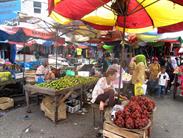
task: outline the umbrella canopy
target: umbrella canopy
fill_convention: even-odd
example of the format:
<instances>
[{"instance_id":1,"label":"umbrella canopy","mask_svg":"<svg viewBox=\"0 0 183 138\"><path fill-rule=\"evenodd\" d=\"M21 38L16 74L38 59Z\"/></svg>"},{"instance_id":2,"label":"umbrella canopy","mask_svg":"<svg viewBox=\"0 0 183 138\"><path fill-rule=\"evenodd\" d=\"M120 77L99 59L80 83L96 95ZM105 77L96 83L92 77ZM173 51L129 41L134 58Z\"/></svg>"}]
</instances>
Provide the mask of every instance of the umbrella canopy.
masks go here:
<instances>
[{"instance_id":1,"label":"umbrella canopy","mask_svg":"<svg viewBox=\"0 0 183 138\"><path fill-rule=\"evenodd\" d=\"M26 35L23 30L23 29L20 28L15 34L9 35L8 40L8 41L19 42L25 42L30 38L27 36Z\"/></svg>"},{"instance_id":2,"label":"umbrella canopy","mask_svg":"<svg viewBox=\"0 0 183 138\"><path fill-rule=\"evenodd\" d=\"M157 32L153 34L147 33L137 34L138 41L139 40L147 42L162 41L167 41L178 40L179 38L183 38L183 31L178 31L180 32L172 32L160 34L157 34Z\"/></svg>"},{"instance_id":3,"label":"umbrella canopy","mask_svg":"<svg viewBox=\"0 0 183 138\"><path fill-rule=\"evenodd\" d=\"M183 1L181 0L170 0L178 4L183 5Z\"/></svg>"},{"instance_id":4,"label":"umbrella canopy","mask_svg":"<svg viewBox=\"0 0 183 138\"><path fill-rule=\"evenodd\" d=\"M175 24L163 27L158 28L158 33L172 32L181 31L183 30L183 22L181 22L176 24Z\"/></svg>"},{"instance_id":5,"label":"umbrella canopy","mask_svg":"<svg viewBox=\"0 0 183 138\"><path fill-rule=\"evenodd\" d=\"M49 32L42 29L38 29L33 27L19 26L5 26L1 25L0 28L2 30L10 34L14 34L21 31L26 36L37 38L44 39L52 39L56 36L55 35L53 32Z\"/></svg>"},{"instance_id":6,"label":"umbrella canopy","mask_svg":"<svg viewBox=\"0 0 183 138\"><path fill-rule=\"evenodd\" d=\"M9 34L1 30L0 31L0 41L2 41L2 42L7 40L9 36Z\"/></svg>"},{"instance_id":7,"label":"umbrella canopy","mask_svg":"<svg viewBox=\"0 0 183 138\"><path fill-rule=\"evenodd\" d=\"M135 33L148 31L156 27L162 27L178 23L183 21L183 8L181 0L176 0L172 1L168 0L117 0L114 3L110 0L65 0L58 2L60 0L54 1L55 0L50 0L49 4L50 15L53 19L62 24L67 24L75 20L81 20L87 23L97 29L105 29L103 30L111 29L115 26L117 29L122 30L125 25L127 32L135 32ZM126 17L126 23L124 20L124 14Z\"/></svg>"}]
</instances>

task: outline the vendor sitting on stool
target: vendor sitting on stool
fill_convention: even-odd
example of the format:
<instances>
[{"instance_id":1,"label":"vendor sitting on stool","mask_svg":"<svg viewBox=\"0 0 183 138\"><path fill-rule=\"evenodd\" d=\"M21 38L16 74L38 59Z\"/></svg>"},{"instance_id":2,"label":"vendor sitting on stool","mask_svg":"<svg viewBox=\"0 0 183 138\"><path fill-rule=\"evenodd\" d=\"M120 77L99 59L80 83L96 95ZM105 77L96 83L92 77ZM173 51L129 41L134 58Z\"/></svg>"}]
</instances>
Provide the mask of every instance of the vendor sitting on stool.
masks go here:
<instances>
[{"instance_id":1,"label":"vendor sitting on stool","mask_svg":"<svg viewBox=\"0 0 183 138\"><path fill-rule=\"evenodd\" d=\"M54 74L51 70L48 65L48 61L46 61L42 64L44 65L41 65L37 68L36 73L36 81L37 83L41 83L45 81L46 80L50 80L55 79L55 75Z\"/></svg>"},{"instance_id":2,"label":"vendor sitting on stool","mask_svg":"<svg viewBox=\"0 0 183 138\"><path fill-rule=\"evenodd\" d=\"M114 106L115 102L114 96L115 94L115 90L112 84L114 83L112 83L115 79L116 81L117 74L117 70L113 69L110 69L106 72L105 77L100 78L95 86L93 91L92 94L92 98L91 102L94 103L95 103L99 104L99 108L100 110L104 110L104 107L105 105Z\"/></svg>"}]
</instances>

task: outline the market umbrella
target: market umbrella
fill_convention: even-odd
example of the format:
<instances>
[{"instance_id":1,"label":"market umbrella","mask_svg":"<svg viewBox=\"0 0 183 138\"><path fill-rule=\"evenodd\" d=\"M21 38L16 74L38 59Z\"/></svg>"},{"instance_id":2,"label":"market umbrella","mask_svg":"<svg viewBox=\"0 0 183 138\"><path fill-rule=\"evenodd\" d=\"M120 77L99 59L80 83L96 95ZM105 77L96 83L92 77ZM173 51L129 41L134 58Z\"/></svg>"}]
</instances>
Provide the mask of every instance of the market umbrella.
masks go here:
<instances>
[{"instance_id":1,"label":"market umbrella","mask_svg":"<svg viewBox=\"0 0 183 138\"><path fill-rule=\"evenodd\" d=\"M158 28L158 33L174 32L181 31L183 30L183 22L181 22L179 23L167 26L161 27Z\"/></svg>"},{"instance_id":2,"label":"market umbrella","mask_svg":"<svg viewBox=\"0 0 183 138\"><path fill-rule=\"evenodd\" d=\"M181 0L174 0L173 2L169 0L117 0L114 3L110 0L74 0L76 1L70 0L66 0L58 2L58 0L57 1L56 5L52 4L51 8L49 8L50 12L50 16L58 22L62 24L67 24L75 20L81 20L98 29L105 29L103 30L113 29L114 26L121 30L125 27L127 32L131 32L136 33L141 32L145 32L156 27L162 27L181 22L183 22L183 6L179 3L182 3ZM124 16L126 16L126 21L124 21ZM55 0L49 0L53 3Z\"/></svg>"},{"instance_id":3,"label":"market umbrella","mask_svg":"<svg viewBox=\"0 0 183 138\"><path fill-rule=\"evenodd\" d=\"M146 32L156 27L162 27L181 22L183 22L183 7L180 3L174 2L167 0L118 0L114 1L108 0L65 0L58 2L60 0L54 1L55 0L50 0L49 3L50 16L56 21L62 24L67 24L75 20L81 20L92 26L97 29L106 30L113 29L114 26L118 29L123 31L122 38L123 46L124 48L124 41L125 31L130 32L137 33ZM121 53L124 53L123 48L122 49ZM119 88L121 88L120 85L121 83L119 83ZM121 82L121 75L119 81ZM122 72L122 69L119 71ZM122 56L120 59L122 60Z\"/></svg>"},{"instance_id":4,"label":"market umbrella","mask_svg":"<svg viewBox=\"0 0 183 138\"><path fill-rule=\"evenodd\" d=\"M0 41L3 42L7 40L9 36L9 34L4 31L0 30Z\"/></svg>"},{"instance_id":5,"label":"market umbrella","mask_svg":"<svg viewBox=\"0 0 183 138\"><path fill-rule=\"evenodd\" d=\"M183 1L181 0L170 0L178 4L183 5Z\"/></svg>"},{"instance_id":6,"label":"market umbrella","mask_svg":"<svg viewBox=\"0 0 183 138\"><path fill-rule=\"evenodd\" d=\"M9 35L8 40L8 41L19 42L26 42L30 37L27 36L24 32L22 28L20 28L15 34Z\"/></svg>"}]
</instances>

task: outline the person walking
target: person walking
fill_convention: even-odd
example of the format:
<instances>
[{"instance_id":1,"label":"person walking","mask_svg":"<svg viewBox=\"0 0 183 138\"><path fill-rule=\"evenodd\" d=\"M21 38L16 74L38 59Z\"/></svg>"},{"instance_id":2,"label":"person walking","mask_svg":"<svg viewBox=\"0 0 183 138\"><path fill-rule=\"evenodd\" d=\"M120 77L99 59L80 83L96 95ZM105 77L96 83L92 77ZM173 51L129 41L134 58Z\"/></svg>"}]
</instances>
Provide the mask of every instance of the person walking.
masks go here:
<instances>
[{"instance_id":1,"label":"person walking","mask_svg":"<svg viewBox=\"0 0 183 138\"><path fill-rule=\"evenodd\" d=\"M167 59L166 57L166 64L165 62L166 71L169 76L170 80L168 81L167 88L165 94L168 94L170 91L172 83L174 79L174 72L173 74L174 70L174 69L172 65L172 62L169 56Z\"/></svg>"},{"instance_id":2,"label":"person walking","mask_svg":"<svg viewBox=\"0 0 183 138\"><path fill-rule=\"evenodd\" d=\"M105 73L110 65L111 65L111 63L110 58L111 60L110 55L110 53L106 53L104 56L103 63L103 73Z\"/></svg>"},{"instance_id":3,"label":"person walking","mask_svg":"<svg viewBox=\"0 0 183 138\"><path fill-rule=\"evenodd\" d=\"M167 74L166 69L164 66L161 68L161 72L159 72L157 77L158 79L158 88L159 88L157 92L157 95L158 97L163 96L165 95L166 87L167 89L168 82L170 79L168 73Z\"/></svg>"},{"instance_id":4,"label":"person walking","mask_svg":"<svg viewBox=\"0 0 183 138\"><path fill-rule=\"evenodd\" d=\"M153 92L154 93L157 88L158 85L157 80L157 76L161 69L160 65L158 61L158 58L156 57L153 58L153 64L152 62L149 66L149 77L148 86L148 90L151 94Z\"/></svg>"}]
</instances>

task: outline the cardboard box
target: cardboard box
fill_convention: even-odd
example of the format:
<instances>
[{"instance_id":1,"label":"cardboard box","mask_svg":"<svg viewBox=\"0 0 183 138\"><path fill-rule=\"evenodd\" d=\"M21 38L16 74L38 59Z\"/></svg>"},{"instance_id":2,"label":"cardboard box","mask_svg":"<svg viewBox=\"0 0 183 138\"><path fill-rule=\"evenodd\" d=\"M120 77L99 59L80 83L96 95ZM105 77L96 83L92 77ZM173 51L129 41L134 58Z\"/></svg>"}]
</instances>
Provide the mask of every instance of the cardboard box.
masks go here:
<instances>
[{"instance_id":1,"label":"cardboard box","mask_svg":"<svg viewBox=\"0 0 183 138\"><path fill-rule=\"evenodd\" d=\"M44 115L50 119L55 122L55 117L54 106L54 102L52 97L46 96L42 101L42 102L40 106L41 110L46 114ZM65 119L67 118L66 111L66 104L64 102L60 102L62 103L59 103L58 112L58 120Z\"/></svg>"}]
</instances>

